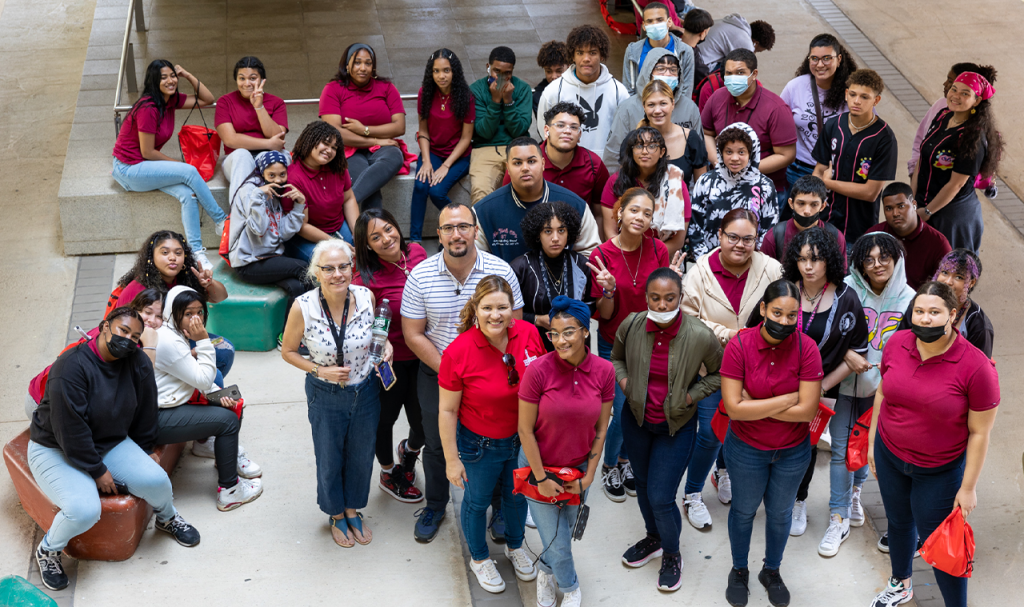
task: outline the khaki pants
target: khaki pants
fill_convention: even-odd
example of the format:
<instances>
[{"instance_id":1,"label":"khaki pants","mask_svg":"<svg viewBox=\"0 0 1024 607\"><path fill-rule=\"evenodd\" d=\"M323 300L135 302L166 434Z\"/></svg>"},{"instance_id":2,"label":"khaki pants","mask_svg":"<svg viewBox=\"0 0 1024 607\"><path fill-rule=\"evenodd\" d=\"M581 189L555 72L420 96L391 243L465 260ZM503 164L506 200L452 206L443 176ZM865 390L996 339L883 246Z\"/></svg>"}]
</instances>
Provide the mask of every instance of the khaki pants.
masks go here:
<instances>
[{"instance_id":1,"label":"khaki pants","mask_svg":"<svg viewBox=\"0 0 1024 607\"><path fill-rule=\"evenodd\" d=\"M501 186L506 168L505 146L487 146L479 148L474 148L471 153L469 172L471 183L471 203L475 204Z\"/></svg>"}]
</instances>

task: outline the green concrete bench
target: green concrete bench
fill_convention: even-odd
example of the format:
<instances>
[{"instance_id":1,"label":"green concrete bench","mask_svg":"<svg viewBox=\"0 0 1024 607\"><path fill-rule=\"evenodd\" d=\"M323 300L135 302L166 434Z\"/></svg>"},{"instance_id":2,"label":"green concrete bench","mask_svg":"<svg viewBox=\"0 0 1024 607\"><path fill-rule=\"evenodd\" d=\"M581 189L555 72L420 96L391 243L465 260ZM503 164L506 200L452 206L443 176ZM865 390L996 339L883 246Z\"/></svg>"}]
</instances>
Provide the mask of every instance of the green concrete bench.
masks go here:
<instances>
[{"instance_id":1,"label":"green concrete bench","mask_svg":"<svg viewBox=\"0 0 1024 607\"><path fill-rule=\"evenodd\" d=\"M225 301L209 305L209 320L207 327L209 332L226 337L239 351L268 351L277 347L277 339L285 313L287 296L284 290L274 285L253 285L242 281L232 269L218 257L211 254L211 260L214 264L214 278L224 284L229 295Z\"/></svg>"}]
</instances>

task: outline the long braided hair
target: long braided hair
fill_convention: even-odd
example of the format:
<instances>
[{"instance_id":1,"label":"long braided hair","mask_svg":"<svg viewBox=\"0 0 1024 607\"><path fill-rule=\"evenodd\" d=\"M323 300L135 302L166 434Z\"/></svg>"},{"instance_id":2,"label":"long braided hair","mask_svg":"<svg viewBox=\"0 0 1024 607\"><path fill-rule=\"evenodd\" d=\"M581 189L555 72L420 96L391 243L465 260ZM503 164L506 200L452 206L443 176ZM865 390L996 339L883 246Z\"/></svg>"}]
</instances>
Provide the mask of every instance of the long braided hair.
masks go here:
<instances>
[{"instance_id":1,"label":"long braided hair","mask_svg":"<svg viewBox=\"0 0 1024 607\"><path fill-rule=\"evenodd\" d=\"M442 48L431 54L426 65L422 87L422 95L418 107L418 113L420 117L428 117L434 96L438 93L439 89L433 78L433 70L435 61L439 59L445 59L449 61L452 73L451 90L452 111L456 118L463 120L468 112L472 102L469 86L465 79L463 67L458 57L450 49Z\"/></svg>"},{"instance_id":2,"label":"long braided hair","mask_svg":"<svg viewBox=\"0 0 1024 607\"><path fill-rule=\"evenodd\" d=\"M169 240L174 240L180 244L184 252L184 259L180 270L176 277L178 285L189 287L205 295L207 290L202 287L190 268L197 267L197 262L184 236L176 232L168 230L163 230L154 233L146 241L139 251L134 266L118 282L119 287L125 287L134 280L138 282L148 289L155 289L162 293L166 293L169 289L155 265L154 252L160 245Z\"/></svg>"},{"instance_id":3,"label":"long braided hair","mask_svg":"<svg viewBox=\"0 0 1024 607\"><path fill-rule=\"evenodd\" d=\"M293 162L302 162L321 142L336 147L336 154L333 160L325 166L332 174L341 175L347 168L347 162L340 132L332 125L322 120L315 120L306 126L293 146L292 153Z\"/></svg>"}]
</instances>

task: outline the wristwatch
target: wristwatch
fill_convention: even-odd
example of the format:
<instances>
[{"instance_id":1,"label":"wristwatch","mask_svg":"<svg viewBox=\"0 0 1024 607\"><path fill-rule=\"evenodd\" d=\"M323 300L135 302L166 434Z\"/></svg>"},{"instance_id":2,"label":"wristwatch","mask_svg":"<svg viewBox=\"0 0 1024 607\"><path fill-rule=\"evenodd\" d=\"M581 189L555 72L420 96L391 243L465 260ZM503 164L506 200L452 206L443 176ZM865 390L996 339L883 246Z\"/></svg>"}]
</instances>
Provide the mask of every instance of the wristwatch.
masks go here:
<instances>
[{"instance_id":1,"label":"wristwatch","mask_svg":"<svg viewBox=\"0 0 1024 607\"><path fill-rule=\"evenodd\" d=\"M319 378L318 374L318 370L320 365L314 363L314 367L307 373L311 376L316 377L314 378Z\"/></svg>"},{"instance_id":2,"label":"wristwatch","mask_svg":"<svg viewBox=\"0 0 1024 607\"><path fill-rule=\"evenodd\" d=\"M364 126L364 136L366 136L368 137L370 133L369 128L368 126Z\"/></svg>"},{"instance_id":3,"label":"wristwatch","mask_svg":"<svg viewBox=\"0 0 1024 607\"><path fill-rule=\"evenodd\" d=\"M933 214L927 206L923 207L923 209L924 213L925 212L928 217L931 217Z\"/></svg>"}]
</instances>

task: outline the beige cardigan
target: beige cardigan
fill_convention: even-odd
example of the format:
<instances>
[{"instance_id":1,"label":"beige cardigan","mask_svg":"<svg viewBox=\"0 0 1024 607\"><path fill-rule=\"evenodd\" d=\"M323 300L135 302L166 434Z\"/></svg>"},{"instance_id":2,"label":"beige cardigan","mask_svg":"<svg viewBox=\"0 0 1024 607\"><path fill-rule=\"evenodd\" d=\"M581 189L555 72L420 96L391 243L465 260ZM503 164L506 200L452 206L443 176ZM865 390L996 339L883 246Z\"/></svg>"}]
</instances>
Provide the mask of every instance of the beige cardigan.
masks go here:
<instances>
[{"instance_id":1,"label":"beige cardigan","mask_svg":"<svg viewBox=\"0 0 1024 607\"><path fill-rule=\"evenodd\" d=\"M713 331L723 345L727 343L731 331L740 329L744 326L749 316L757 307L768 285L782 276L781 264L774 259L760 252L753 253L747 279L741 299L740 310L734 310L710 267L708 260L711 255L717 255L720 248L715 248L706 255L699 257L695 265L684 277L682 308L685 313L700 319Z\"/></svg>"}]
</instances>

